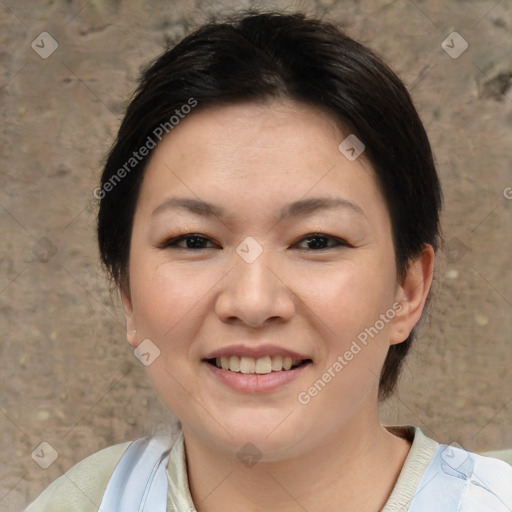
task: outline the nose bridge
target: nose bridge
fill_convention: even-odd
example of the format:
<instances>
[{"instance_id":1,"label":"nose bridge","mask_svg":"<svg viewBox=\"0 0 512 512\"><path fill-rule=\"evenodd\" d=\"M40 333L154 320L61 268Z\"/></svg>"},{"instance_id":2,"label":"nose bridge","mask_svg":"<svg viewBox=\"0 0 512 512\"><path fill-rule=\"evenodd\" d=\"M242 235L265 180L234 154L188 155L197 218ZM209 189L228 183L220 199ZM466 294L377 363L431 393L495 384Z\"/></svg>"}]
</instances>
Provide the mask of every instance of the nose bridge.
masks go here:
<instances>
[{"instance_id":1,"label":"nose bridge","mask_svg":"<svg viewBox=\"0 0 512 512\"><path fill-rule=\"evenodd\" d=\"M279 277L276 262L277 258L268 247L257 241L253 237L248 237L237 247L233 255L233 265L222 295L217 306L218 314L226 319L236 317L248 325L255 326L261 325L267 319L276 317L287 318L294 313L294 302L291 292Z\"/></svg>"},{"instance_id":2,"label":"nose bridge","mask_svg":"<svg viewBox=\"0 0 512 512\"><path fill-rule=\"evenodd\" d=\"M258 241L252 237L246 237L237 247L234 256L233 264L234 268L235 282L245 287L254 287L255 291L264 292L269 287L274 287L272 282L275 277L270 269L273 257L267 244L264 248L262 240Z\"/></svg>"}]
</instances>

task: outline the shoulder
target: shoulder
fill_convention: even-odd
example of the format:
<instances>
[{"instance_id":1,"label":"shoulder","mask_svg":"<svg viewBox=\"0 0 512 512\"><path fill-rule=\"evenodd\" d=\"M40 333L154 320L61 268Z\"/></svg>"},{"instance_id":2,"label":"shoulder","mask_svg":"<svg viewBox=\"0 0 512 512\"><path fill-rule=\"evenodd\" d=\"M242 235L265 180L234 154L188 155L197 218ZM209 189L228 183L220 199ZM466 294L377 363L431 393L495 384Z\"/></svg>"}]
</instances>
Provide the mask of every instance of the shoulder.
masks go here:
<instances>
[{"instance_id":1,"label":"shoulder","mask_svg":"<svg viewBox=\"0 0 512 512\"><path fill-rule=\"evenodd\" d=\"M501 482L502 480L508 484L506 487L510 487L512 483L512 466L508 463L494 456L497 452L491 452L483 454L479 454L468 451L457 445L448 445L440 444L436 455L437 463L445 473L458 477L461 475L474 479L483 478L487 475L492 478L492 482Z\"/></svg>"},{"instance_id":2,"label":"shoulder","mask_svg":"<svg viewBox=\"0 0 512 512\"><path fill-rule=\"evenodd\" d=\"M502 460L470 452L458 446L440 444L427 470L424 474L421 482L413 501L416 506L410 510L423 510L427 506L443 506L445 510L461 510L468 512L487 510L491 510L495 512L510 511L512 504L512 466Z\"/></svg>"},{"instance_id":3,"label":"shoulder","mask_svg":"<svg viewBox=\"0 0 512 512\"><path fill-rule=\"evenodd\" d=\"M482 455L502 460L512 466L512 449L502 449L504 450L500 450L482 453Z\"/></svg>"},{"instance_id":4,"label":"shoulder","mask_svg":"<svg viewBox=\"0 0 512 512\"><path fill-rule=\"evenodd\" d=\"M108 447L89 456L72 467L63 475L57 479L44 490L41 495L26 508L24 512L97 512L109 479L115 467L131 442L125 442Z\"/></svg>"},{"instance_id":5,"label":"shoulder","mask_svg":"<svg viewBox=\"0 0 512 512\"><path fill-rule=\"evenodd\" d=\"M475 482L486 487L490 492L494 492L497 496L501 497L508 506L512 506L512 465L502 459L496 458L490 454L471 454L475 462L474 470L473 474ZM502 455L500 452L495 455Z\"/></svg>"},{"instance_id":6,"label":"shoulder","mask_svg":"<svg viewBox=\"0 0 512 512\"><path fill-rule=\"evenodd\" d=\"M418 427L402 426L385 428L412 441L412 445L397 482L383 511L388 512L406 511L413 512L440 511L481 512L485 511L512 512L512 466L500 458L507 460L508 451L477 454L466 450L456 444L450 445L440 444L424 435Z\"/></svg>"}]
</instances>

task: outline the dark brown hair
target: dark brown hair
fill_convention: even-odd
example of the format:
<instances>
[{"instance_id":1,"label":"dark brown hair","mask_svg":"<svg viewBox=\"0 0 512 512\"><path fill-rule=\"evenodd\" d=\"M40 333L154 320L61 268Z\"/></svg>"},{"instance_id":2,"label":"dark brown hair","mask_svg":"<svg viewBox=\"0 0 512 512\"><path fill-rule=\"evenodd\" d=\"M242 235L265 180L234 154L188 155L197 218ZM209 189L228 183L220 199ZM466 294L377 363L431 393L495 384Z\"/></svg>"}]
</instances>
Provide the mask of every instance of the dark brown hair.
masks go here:
<instances>
[{"instance_id":1,"label":"dark brown hair","mask_svg":"<svg viewBox=\"0 0 512 512\"><path fill-rule=\"evenodd\" d=\"M442 201L442 195L430 145L425 130L404 84L377 55L327 22L309 18L302 14L261 13L250 11L220 22L213 22L203 26L163 53L142 75L138 89L128 107L116 140L109 153L96 196L100 201L98 220L98 242L102 261L114 282L124 290L129 290L128 265L132 225L139 191L148 157L137 153L139 148L158 143L163 128L169 134L184 105L194 105L194 112L203 107L241 102L259 102L278 97L287 98L321 108L329 112L364 143L366 155L374 169L391 216L398 277L403 280L410 262L429 243L437 250L440 239L439 217ZM414 330L405 342L390 346L380 377L379 400L387 398L395 388L403 361L410 348L414 335Z\"/></svg>"}]
</instances>

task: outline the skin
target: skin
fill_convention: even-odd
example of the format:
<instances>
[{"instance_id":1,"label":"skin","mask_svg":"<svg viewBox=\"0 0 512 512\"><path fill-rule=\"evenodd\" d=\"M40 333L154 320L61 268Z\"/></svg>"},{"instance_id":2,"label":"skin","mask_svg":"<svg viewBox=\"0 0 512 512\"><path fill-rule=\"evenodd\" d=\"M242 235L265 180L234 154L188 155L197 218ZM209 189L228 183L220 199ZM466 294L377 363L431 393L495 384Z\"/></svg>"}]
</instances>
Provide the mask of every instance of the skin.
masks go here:
<instances>
[{"instance_id":1,"label":"skin","mask_svg":"<svg viewBox=\"0 0 512 512\"><path fill-rule=\"evenodd\" d=\"M179 418L183 427L191 495L198 511L373 511L383 507L396 481L411 445L382 427L378 415L378 379L389 345L404 341L421 316L432 278L435 251L428 245L410 267L405 279L398 283L389 213L370 163L362 155L351 163L337 148L349 133L325 112L300 104L278 100L262 104L248 103L203 109L188 116L157 146L146 169L135 214L130 251L129 290L121 291L129 342L135 348L147 337L160 349L160 356L145 369L163 404ZM257 346L269 342L307 355L314 361L297 379L270 393L244 393L230 389L209 373L200 359L213 350L243 342ZM297 394L308 389L348 349L355 338L398 302L401 310L306 406L298 402ZM338 197L354 203L363 213L347 207L324 209L277 221L280 209L290 202L313 197ZM172 195L212 202L226 209L226 217L198 215L181 207L161 208L158 213L151 213ZM248 264L235 250L247 236L253 237L264 250L254 262ZM165 241L191 232L205 236L200 249L188 249L184 240L176 247L162 247ZM236 456L246 443L253 443L262 455L258 463L248 468ZM316 249L303 236L318 232L347 241L347 245L320 238L323 249Z\"/></svg>"}]
</instances>

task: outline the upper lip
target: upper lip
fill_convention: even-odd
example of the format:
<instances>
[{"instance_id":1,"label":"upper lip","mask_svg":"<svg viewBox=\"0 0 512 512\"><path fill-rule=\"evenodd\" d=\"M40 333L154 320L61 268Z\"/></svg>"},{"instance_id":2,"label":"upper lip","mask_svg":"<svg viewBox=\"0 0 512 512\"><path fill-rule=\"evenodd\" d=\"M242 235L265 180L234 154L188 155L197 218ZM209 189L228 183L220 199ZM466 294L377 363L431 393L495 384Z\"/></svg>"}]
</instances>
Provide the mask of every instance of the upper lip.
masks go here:
<instances>
[{"instance_id":1,"label":"upper lip","mask_svg":"<svg viewBox=\"0 0 512 512\"><path fill-rule=\"evenodd\" d=\"M275 345L268 344L256 346L241 344L236 345L231 345L218 349L207 354L203 359L213 359L223 357L237 356L242 357L248 357L256 359L267 356L279 356L290 357L294 360L301 360L311 359L309 356Z\"/></svg>"}]
</instances>

